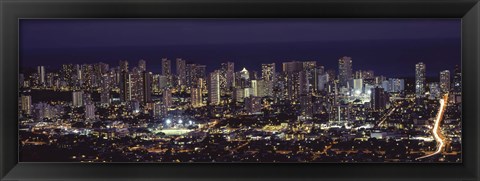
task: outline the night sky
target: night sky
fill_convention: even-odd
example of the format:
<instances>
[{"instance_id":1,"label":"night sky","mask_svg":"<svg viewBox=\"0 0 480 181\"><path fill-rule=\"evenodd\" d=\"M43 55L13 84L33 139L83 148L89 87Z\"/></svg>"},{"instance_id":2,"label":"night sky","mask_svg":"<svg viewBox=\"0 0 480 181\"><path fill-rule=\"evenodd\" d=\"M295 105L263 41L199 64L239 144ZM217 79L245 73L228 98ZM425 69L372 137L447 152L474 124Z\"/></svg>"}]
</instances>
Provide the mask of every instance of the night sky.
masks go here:
<instances>
[{"instance_id":1,"label":"night sky","mask_svg":"<svg viewBox=\"0 0 480 181\"><path fill-rule=\"evenodd\" d=\"M219 67L221 62L231 61L235 62L235 69L239 72L243 67L260 71L260 63L277 63L277 71L281 71L281 62L297 60L298 61L316 60L318 65L324 65L326 69L338 69L338 59L343 56L352 56L354 70L374 70L376 75L384 75L388 77L413 77L415 63L422 61L426 64L428 76L438 76L439 72L446 69L453 71L454 66L461 63L461 19L284 19L127 19L22 19L20 23L20 61L21 69L43 65L51 70L67 63L87 63L104 62L114 66L118 65L119 60L128 60L131 65L137 65L139 59L147 60L147 68L155 73L161 73L161 58L165 57L171 59L174 66L176 57L186 59L188 63L207 64L207 70L211 71Z\"/></svg>"}]
</instances>

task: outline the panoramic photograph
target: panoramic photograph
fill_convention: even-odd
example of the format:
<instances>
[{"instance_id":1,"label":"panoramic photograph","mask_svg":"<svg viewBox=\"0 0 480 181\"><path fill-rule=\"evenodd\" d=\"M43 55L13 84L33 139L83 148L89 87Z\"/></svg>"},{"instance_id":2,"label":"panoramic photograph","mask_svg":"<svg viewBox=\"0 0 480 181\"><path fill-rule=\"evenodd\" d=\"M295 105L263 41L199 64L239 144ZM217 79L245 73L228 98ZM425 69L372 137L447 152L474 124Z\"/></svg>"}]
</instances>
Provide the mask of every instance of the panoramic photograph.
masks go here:
<instances>
[{"instance_id":1,"label":"panoramic photograph","mask_svg":"<svg viewBox=\"0 0 480 181\"><path fill-rule=\"evenodd\" d=\"M18 127L19 162L75 162L92 163L115 162L162 163L462 163L462 94L461 19L19 19Z\"/></svg>"}]
</instances>

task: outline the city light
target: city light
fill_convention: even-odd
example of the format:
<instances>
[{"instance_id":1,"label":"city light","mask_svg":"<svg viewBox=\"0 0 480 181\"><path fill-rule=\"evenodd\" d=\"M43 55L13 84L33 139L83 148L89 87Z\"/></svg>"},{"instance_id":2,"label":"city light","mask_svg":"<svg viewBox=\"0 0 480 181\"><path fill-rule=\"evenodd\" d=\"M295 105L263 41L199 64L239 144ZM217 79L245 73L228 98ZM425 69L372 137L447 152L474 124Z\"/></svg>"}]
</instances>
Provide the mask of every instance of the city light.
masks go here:
<instances>
[{"instance_id":1,"label":"city light","mask_svg":"<svg viewBox=\"0 0 480 181\"><path fill-rule=\"evenodd\" d=\"M212 35L204 37L195 36L206 32L193 29L188 36L175 37L175 32L165 33L169 28L158 30L153 33L135 37L136 41L148 36L152 40L182 40L181 42L165 41L176 46L160 46L155 47L137 48L147 44L119 44L106 49L99 45L92 46L97 54L92 58L86 55L91 51L69 51L61 47L62 52L49 51L48 55L35 53L28 56L20 66L18 88L18 106L18 117L19 161L30 162L58 161L63 162L145 162L152 163L230 162L337 163L396 162L400 163L439 162L462 162L462 76L460 56L444 56L445 50L431 52L432 47L423 47L431 40L423 39L411 56L411 37L391 38L372 43L361 41L348 42L344 39L362 32L357 28L340 28L335 31L359 31L341 34L342 43L322 43L325 39L306 36L326 34L315 29L293 34L301 43L296 43L283 28L270 28L266 31L253 28L257 33L248 33L248 37L239 36L247 29L258 24L244 22L231 33L217 32L231 26L213 26L208 31L216 31L219 36L230 35L220 39ZM280 34L270 32L274 29L287 34L272 44L263 38ZM78 44L70 39L44 38L72 44ZM135 25L128 29L119 28L126 33L136 30ZM174 28L190 21L182 21L174 26L158 26ZM88 37L77 31L76 37ZM257 36L255 42L247 39L251 36ZM407 38L408 43L396 42ZM130 57L140 57L144 59L125 59ZM299 23L310 26L316 23ZM231 45L225 42L236 39ZM40 32L46 27L34 29ZM80 43L81 47L89 47L84 43ZM172 36L165 39L157 36ZM33 42L40 45L44 41ZM51 61L60 58L64 61ZM429 30L438 30L429 26ZM56 31L56 26L49 31Z\"/></svg>"}]
</instances>

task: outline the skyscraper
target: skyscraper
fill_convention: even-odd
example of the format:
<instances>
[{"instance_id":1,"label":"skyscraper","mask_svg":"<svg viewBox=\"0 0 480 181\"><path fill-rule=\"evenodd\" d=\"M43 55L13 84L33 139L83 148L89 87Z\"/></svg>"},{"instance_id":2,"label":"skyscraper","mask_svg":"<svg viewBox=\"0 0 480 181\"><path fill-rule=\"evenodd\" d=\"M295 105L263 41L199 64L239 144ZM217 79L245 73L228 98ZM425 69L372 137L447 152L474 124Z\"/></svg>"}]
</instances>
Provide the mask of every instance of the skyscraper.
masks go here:
<instances>
[{"instance_id":1,"label":"skyscraper","mask_svg":"<svg viewBox=\"0 0 480 181\"><path fill-rule=\"evenodd\" d=\"M72 92L73 107L82 107L84 103L83 97L84 95L83 91L74 91L76 92Z\"/></svg>"},{"instance_id":2,"label":"skyscraper","mask_svg":"<svg viewBox=\"0 0 480 181\"><path fill-rule=\"evenodd\" d=\"M442 93L448 93L450 90L450 72L449 70L445 70L440 72L440 89Z\"/></svg>"},{"instance_id":3,"label":"skyscraper","mask_svg":"<svg viewBox=\"0 0 480 181\"><path fill-rule=\"evenodd\" d=\"M139 69L141 70L139 71L146 71L146 61L142 59L143 60L139 60L138 65Z\"/></svg>"},{"instance_id":4,"label":"skyscraper","mask_svg":"<svg viewBox=\"0 0 480 181\"><path fill-rule=\"evenodd\" d=\"M275 71L276 71L275 67L275 63L270 63L272 64L262 64L262 79L265 86L265 96L273 96L273 91L275 80Z\"/></svg>"},{"instance_id":5,"label":"skyscraper","mask_svg":"<svg viewBox=\"0 0 480 181\"><path fill-rule=\"evenodd\" d=\"M306 118L309 119L313 117L313 100L311 95L309 94L302 94L300 97L300 103L301 111L301 115Z\"/></svg>"},{"instance_id":6,"label":"skyscraper","mask_svg":"<svg viewBox=\"0 0 480 181\"><path fill-rule=\"evenodd\" d=\"M120 74L120 99L122 102L125 101L130 101L131 99L131 88L130 73L123 71Z\"/></svg>"},{"instance_id":7,"label":"skyscraper","mask_svg":"<svg viewBox=\"0 0 480 181\"><path fill-rule=\"evenodd\" d=\"M152 78L153 76L151 72L143 72L143 103L148 103L152 101L151 97L152 91Z\"/></svg>"},{"instance_id":8,"label":"skyscraper","mask_svg":"<svg viewBox=\"0 0 480 181\"><path fill-rule=\"evenodd\" d=\"M162 58L162 75L167 77L167 82L168 86L172 86L172 77L171 64L171 60L170 60L166 58Z\"/></svg>"},{"instance_id":9,"label":"skyscraper","mask_svg":"<svg viewBox=\"0 0 480 181\"><path fill-rule=\"evenodd\" d=\"M220 73L222 72L217 70L211 73L210 74L208 80L208 94L209 104L212 105L218 105L220 102L220 93L221 95L220 88Z\"/></svg>"},{"instance_id":10,"label":"skyscraper","mask_svg":"<svg viewBox=\"0 0 480 181\"><path fill-rule=\"evenodd\" d=\"M360 79L353 79L353 86L354 92L355 94L359 94L363 92L363 79L359 78Z\"/></svg>"},{"instance_id":11,"label":"skyscraper","mask_svg":"<svg viewBox=\"0 0 480 181\"><path fill-rule=\"evenodd\" d=\"M318 86L317 90L322 91L324 91L327 83L328 83L329 79L329 74L325 73L321 74L319 74L318 77L318 82L317 86Z\"/></svg>"},{"instance_id":12,"label":"skyscraper","mask_svg":"<svg viewBox=\"0 0 480 181\"><path fill-rule=\"evenodd\" d=\"M267 96L267 91L266 91L268 84L267 86L267 81L263 80L251 80L252 96L256 96L261 97Z\"/></svg>"},{"instance_id":13,"label":"skyscraper","mask_svg":"<svg viewBox=\"0 0 480 181\"><path fill-rule=\"evenodd\" d=\"M222 63L221 66L222 73L221 75L224 80L224 84L223 88L229 89L234 86L235 86L235 81L234 77L235 77L234 67L234 63L232 62L225 62L227 63Z\"/></svg>"},{"instance_id":14,"label":"skyscraper","mask_svg":"<svg viewBox=\"0 0 480 181\"><path fill-rule=\"evenodd\" d=\"M38 81L40 85L44 86L46 82L46 76L45 67L43 66L39 66L37 67L37 71L39 78L38 76Z\"/></svg>"},{"instance_id":15,"label":"skyscraper","mask_svg":"<svg viewBox=\"0 0 480 181\"><path fill-rule=\"evenodd\" d=\"M404 90L405 86L404 79L390 78L388 80L390 86L388 90L386 91L391 92L400 92Z\"/></svg>"},{"instance_id":16,"label":"skyscraper","mask_svg":"<svg viewBox=\"0 0 480 181\"><path fill-rule=\"evenodd\" d=\"M317 76L320 70L318 69L316 61L305 61L307 62L303 62L303 66L304 78L301 78L305 80L301 82L305 85L303 85L302 91L306 93L314 91L315 93L317 90L318 76Z\"/></svg>"},{"instance_id":17,"label":"skyscraper","mask_svg":"<svg viewBox=\"0 0 480 181\"><path fill-rule=\"evenodd\" d=\"M291 73L296 72L302 71L303 69L303 62L295 61L291 61L293 62L283 62L283 72Z\"/></svg>"},{"instance_id":18,"label":"skyscraper","mask_svg":"<svg viewBox=\"0 0 480 181\"><path fill-rule=\"evenodd\" d=\"M260 65L262 66L262 79L265 81L274 81L275 75L275 71L276 71L275 67L275 63L270 63L272 64L264 64Z\"/></svg>"},{"instance_id":19,"label":"skyscraper","mask_svg":"<svg viewBox=\"0 0 480 181\"><path fill-rule=\"evenodd\" d=\"M198 85L199 81L197 80L201 79L205 80L206 76L206 67L205 65L191 64L187 64L186 67L186 84L187 88L196 87L200 86Z\"/></svg>"},{"instance_id":20,"label":"skyscraper","mask_svg":"<svg viewBox=\"0 0 480 181\"><path fill-rule=\"evenodd\" d=\"M31 113L32 107L32 101L31 96L27 95L22 95L21 98L21 108L23 112L24 113L28 115L32 114Z\"/></svg>"},{"instance_id":21,"label":"skyscraper","mask_svg":"<svg viewBox=\"0 0 480 181\"><path fill-rule=\"evenodd\" d=\"M354 78L357 79L372 79L376 76L374 76L374 72L371 70L357 70L359 71L355 71L355 74Z\"/></svg>"},{"instance_id":22,"label":"skyscraper","mask_svg":"<svg viewBox=\"0 0 480 181\"><path fill-rule=\"evenodd\" d=\"M283 62L283 72L284 76L283 76L285 83L285 89L284 94L288 100L289 100L297 102L300 101L298 99L303 90L305 90L301 88L305 88L307 78L304 76L306 75L304 71L304 62L293 61L291 62Z\"/></svg>"},{"instance_id":23,"label":"skyscraper","mask_svg":"<svg viewBox=\"0 0 480 181\"><path fill-rule=\"evenodd\" d=\"M171 74L171 60L170 60L166 58L162 58L162 75L166 76L170 76Z\"/></svg>"},{"instance_id":24,"label":"skyscraper","mask_svg":"<svg viewBox=\"0 0 480 181\"><path fill-rule=\"evenodd\" d=\"M166 108L171 107L173 105L172 94L171 90L169 88L165 88L163 92L162 98L163 104Z\"/></svg>"},{"instance_id":25,"label":"skyscraper","mask_svg":"<svg viewBox=\"0 0 480 181\"><path fill-rule=\"evenodd\" d=\"M129 71L128 65L128 61L126 60L124 61L120 61L119 65L120 63L120 71L127 72Z\"/></svg>"},{"instance_id":26,"label":"skyscraper","mask_svg":"<svg viewBox=\"0 0 480 181\"><path fill-rule=\"evenodd\" d=\"M453 81L453 85L452 87L454 92L457 93L461 93L462 91L462 76L460 68L458 65L456 65L454 70Z\"/></svg>"},{"instance_id":27,"label":"skyscraper","mask_svg":"<svg viewBox=\"0 0 480 181\"><path fill-rule=\"evenodd\" d=\"M416 66L415 69L416 74L415 75L415 86L416 96L419 97L424 95L426 90L426 65L422 62L420 62L415 65Z\"/></svg>"},{"instance_id":28,"label":"skyscraper","mask_svg":"<svg viewBox=\"0 0 480 181\"><path fill-rule=\"evenodd\" d=\"M93 104L87 104L85 107L85 119L87 119L91 120L95 118L95 105Z\"/></svg>"},{"instance_id":29,"label":"skyscraper","mask_svg":"<svg viewBox=\"0 0 480 181\"><path fill-rule=\"evenodd\" d=\"M373 109L379 111L383 110L387 107L386 106L388 99L387 95L383 88L376 87L371 90L371 104Z\"/></svg>"},{"instance_id":30,"label":"skyscraper","mask_svg":"<svg viewBox=\"0 0 480 181\"><path fill-rule=\"evenodd\" d=\"M203 105L203 100L202 102L203 98L201 88L192 88L191 91L191 101L192 107L202 107Z\"/></svg>"},{"instance_id":31,"label":"skyscraper","mask_svg":"<svg viewBox=\"0 0 480 181\"><path fill-rule=\"evenodd\" d=\"M176 72L178 79L178 84L180 87L185 86L186 86L187 78L187 77L186 61L184 59L178 58L176 60Z\"/></svg>"},{"instance_id":32,"label":"skyscraper","mask_svg":"<svg viewBox=\"0 0 480 181\"><path fill-rule=\"evenodd\" d=\"M353 86L351 85L353 77L352 76L352 61L351 57L349 57L345 56L341 58L340 57L338 66L339 72L339 82L341 87L349 87Z\"/></svg>"}]
</instances>

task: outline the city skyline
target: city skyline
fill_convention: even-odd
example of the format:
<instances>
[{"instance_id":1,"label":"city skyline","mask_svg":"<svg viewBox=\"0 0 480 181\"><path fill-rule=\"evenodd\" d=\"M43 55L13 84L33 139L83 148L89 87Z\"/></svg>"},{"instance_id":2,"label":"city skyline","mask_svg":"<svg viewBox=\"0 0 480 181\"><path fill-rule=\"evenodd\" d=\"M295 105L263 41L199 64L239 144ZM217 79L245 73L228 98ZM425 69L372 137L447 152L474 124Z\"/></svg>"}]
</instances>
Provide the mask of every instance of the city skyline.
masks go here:
<instances>
[{"instance_id":1,"label":"city skyline","mask_svg":"<svg viewBox=\"0 0 480 181\"><path fill-rule=\"evenodd\" d=\"M262 56L244 61L240 58L226 59L211 58L207 61L186 56L171 58L160 52L153 60L145 58L116 58L111 50L121 51L111 44L121 45L120 41L103 42L102 37L95 43L85 41L110 58L84 59L57 61L55 66L44 58L63 59L62 53L69 54L83 46L82 41L68 38L78 30L73 30L56 38L44 55L35 57L36 64L21 63L19 75L19 161L24 162L255 162L265 163L286 162L315 162L326 163L361 162L438 163L443 162L462 163L462 81L461 62L455 41L445 41L445 37L453 38L459 28L454 20L426 20L402 20L392 23L381 20L326 20L322 24L317 20L264 20L256 21L236 20L166 21L172 28L160 23L166 30L155 33L171 35L170 39L186 39L175 44L163 42L183 55L195 50L184 47L186 45L198 48L210 44L224 44L224 49L217 49L218 54L236 43L252 43L291 44L294 50L281 52L275 51L266 53L283 58L273 60ZM348 46L347 38L368 48L376 49L376 54L358 47L351 51L345 48L346 53L330 52L331 58L317 60L294 55L309 55L307 46L298 46L303 37L312 40L325 39L324 35L315 36L316 26L323 28L332 35L331 40L340 40ZM285 24L285 33L299 27L297 34L273 40L277 35L254 38ZM219 34L203 37L194 34L187 38L174 33L170 28L189 33L191 28ZM445 25L450 28L425 35L421 30L426 25ZM340 27L356 27L356 34L346 36L329 32ZM141 35L122 29L129 37L123 39L150 37L148 31ZM392 44L410 42L407 49L401 48L391 55ZM129 25L155 27L150 21L142 20ZM422 42L424 38L449 46L440 48L436 45ZM90 22L82 31L104 27ZM380 49L371 46L365 38L385 46ZM379 26L379 24L391 26L381 30L362 32ZM144 41L147 47L158 48L154 41ZM31 57L35 44L23 50ZM89 53L80 51L68 57L80 57ZM71 24L67 21L57 20L59 30L64 29L62 23ZM431 57L424 59L412 58L409 49L415 50L415 57ZM133 54L143 55L140 49L128 49ZM111 21L109 26L116 27L124 21ZM244 25L261 28L246 32ZM420 32L412 36L408 26ZM53 23L45 20L36 21L32 24ZM367 60L359 52L363 53L376 59ZM379 31L393 32L388 34L373 35ZM396 30L399 26L408 28L403 32ZM203 40L206 45L191 45ZM239 36L219 38L233 33ZM253 46L261 53L266 49ZM38 31L47 27L38 25ZM64 45L66 49L52 48ZM331 44L333 49L343 49ZM237 49L245 55L245 49ZM209 55L216 52L204 51ZM247 55L254 58L259 54ZM411 39L401 40L409 35ZM314 28L307 31L305 27Z\"/></svg>"}]
</instances>

